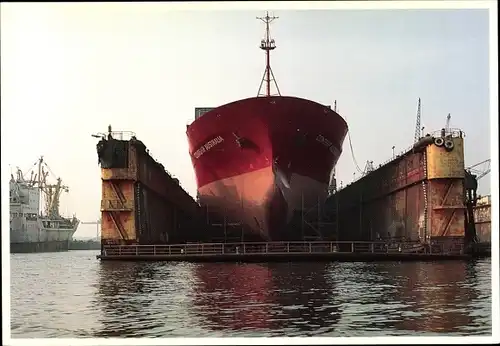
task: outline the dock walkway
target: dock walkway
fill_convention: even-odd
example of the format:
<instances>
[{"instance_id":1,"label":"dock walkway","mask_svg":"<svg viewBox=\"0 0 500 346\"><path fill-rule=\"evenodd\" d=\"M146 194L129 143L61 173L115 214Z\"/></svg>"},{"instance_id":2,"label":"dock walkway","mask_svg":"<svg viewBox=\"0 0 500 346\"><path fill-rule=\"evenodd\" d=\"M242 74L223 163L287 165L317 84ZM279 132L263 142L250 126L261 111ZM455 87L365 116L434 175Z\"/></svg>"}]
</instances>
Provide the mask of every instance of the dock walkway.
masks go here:
<instances>
[{"instance_id":1,"label":"dock walkway","mask_svg":"<svg viewBox=\"0 0 500 346\"><path fill-rule=\"evenodd\" d=\"M315 241L311 242L221 243L200 243L165 245L104 245L98 258L102 260L119 260L176 261L199 262L257 262L298 261L351 261L416 260L420 261L425 260L465 259L473 257L464 252L463 243L449 242L433 242L431 246L426 245L416 242L402 242L398 243L376 242L327 242Z\"/></svg>"}]
</instances>

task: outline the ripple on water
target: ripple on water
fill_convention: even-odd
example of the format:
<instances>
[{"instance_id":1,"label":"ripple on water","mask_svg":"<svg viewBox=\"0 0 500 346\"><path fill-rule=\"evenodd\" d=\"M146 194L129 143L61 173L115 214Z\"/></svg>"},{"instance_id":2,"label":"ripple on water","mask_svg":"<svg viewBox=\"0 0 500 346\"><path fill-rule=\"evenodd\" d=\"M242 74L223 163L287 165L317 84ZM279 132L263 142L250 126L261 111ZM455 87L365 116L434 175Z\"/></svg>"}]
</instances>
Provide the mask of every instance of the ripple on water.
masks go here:
<instances>
[{"instance_id":1,"label":"ripple on water","mask_svg":"<svg viewBox=\"0 0 500 346\"><path fill-rule=\"evenodd\" d=\"M354 263L228 264L140 263L101 263L96 260L94 251L73 251L68 253L11 255L11 324L13 337L114 337L243 336L358 336L417 335L491 335L491 261L430 263Z\"/></svg>"}]
</instances>

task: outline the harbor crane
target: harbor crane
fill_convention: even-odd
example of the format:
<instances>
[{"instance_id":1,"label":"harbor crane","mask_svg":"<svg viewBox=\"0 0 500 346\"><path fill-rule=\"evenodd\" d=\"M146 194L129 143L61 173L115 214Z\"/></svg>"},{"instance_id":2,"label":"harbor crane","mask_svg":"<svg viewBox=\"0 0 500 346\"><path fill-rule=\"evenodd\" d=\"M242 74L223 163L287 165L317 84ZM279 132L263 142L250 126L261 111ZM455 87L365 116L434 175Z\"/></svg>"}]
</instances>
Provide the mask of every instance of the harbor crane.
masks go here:
<instances>
[{"instance_id":1,"label":"harbor crane","mask_svg":"<svg viewBox=\"0 0 500 346\"><path fill-rule=\"evenodd\" d=\"M476 205L478 200L477 195L478 180L487 175L491 169L490 164L492 159L487 159L464 169L465 173L464 186L466 191L465 198L465 203L466 209L465 213L466 221L465 237L466 243L470 244L477 243L478 241L475 225L474 214L474 208ZM479 169L482 165L484 165L484 169Z\"/></svg>"},{"instance_id":2,"label":"harbor crane","mask_svg":"<svg viewBox=\"0 0 500 346\"><path fill-rule=\"evenodd\" d=\"M491 159L487 159L487 160L482 161L466 168L466 171L476 177L476 181L482 178L488 174L491 170Z\"/></svg>"},{"instance_id":3,"label":"harbor crane","mask_svg":"<svg viewBox=\"0 0 500 346\"><path fill-rule=\"evenodd\" d=\"M96 225L96 239L99 240L99 231L101 223L101 219L99 218L98 220L94 221L89 221L81 222L81 224Z\"/></svg>"},{"instance_id":4,"label":"harbor crane","mask_svg":"<svg viewBox=\"0 0 500 346\"><path fill-rule=\"evenodd\" d=\"M416 126L415 130L414 143L416 143L421 137L421 100L419 97L418 99L417 113L416 120Z\"/></svg>"},{"instance_id":5,"label":"harbor crane","mask_svg":"<svg viewBox=\"0 0 500 346\"><path fill-rule=\"evenodd\" d=\"M373 161L369 161L369 159L366 163L364 170L362 175L364 176L370 173L370 172L374 171Z\"/></svg>"},{"instance_id":6,"label":"harbor crane","mask_svg":"<svg viewBox=\"0 0 500 346\"><path fill-rule=\"evenodd\" d=\"M16 174L18 181L22 181L30 187L35 187L36 185L43 195L43 198L41 195L41 201L44 205L44 209L40 212L45 214L47 216L53 218L57 218L61 215L59 213L60 203L60 198L63 192L68 193L69 191L69 187L63 184L61 178L56 178L56 184L48 184L47 179L50 172L54 178L56 176L48 165L44 160L44 156L41 156L28 170L22 171L18 166ZM11 172L11 179L12 181L16 180ZM29 179L26 178L29 172L31 174Z\"/></svg>"}]
</instances>

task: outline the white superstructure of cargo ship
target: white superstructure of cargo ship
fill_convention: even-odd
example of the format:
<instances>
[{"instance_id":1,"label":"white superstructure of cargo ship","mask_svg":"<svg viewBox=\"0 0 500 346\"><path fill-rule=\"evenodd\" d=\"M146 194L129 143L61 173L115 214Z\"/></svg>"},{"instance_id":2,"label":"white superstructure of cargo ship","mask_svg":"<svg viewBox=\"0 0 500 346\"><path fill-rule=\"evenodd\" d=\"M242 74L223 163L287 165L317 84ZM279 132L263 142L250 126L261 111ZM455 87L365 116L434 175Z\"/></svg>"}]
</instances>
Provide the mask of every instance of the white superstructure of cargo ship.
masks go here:
<instances>
[{"instance_id":1,"label":"white superstructure of cargo ship","mask_svg":"<svg viewBox=\"0 0 500 346\"><path fill-rule=\"evenodd\" d=\"M59 212L60 197L63 192L69 192L68 187L62 184L62 180L58 177L54 185L47 182L48 173L46 169L50 171L42 156L30 170L31 174L29 180L18 167L15 176L11 173L11 179L9 183L10 191L10 245L11 253L19 253L67 251L73 235L76 231L80 222L75 216L68 218L61 216Z\"/></svg>"}]
</instances>

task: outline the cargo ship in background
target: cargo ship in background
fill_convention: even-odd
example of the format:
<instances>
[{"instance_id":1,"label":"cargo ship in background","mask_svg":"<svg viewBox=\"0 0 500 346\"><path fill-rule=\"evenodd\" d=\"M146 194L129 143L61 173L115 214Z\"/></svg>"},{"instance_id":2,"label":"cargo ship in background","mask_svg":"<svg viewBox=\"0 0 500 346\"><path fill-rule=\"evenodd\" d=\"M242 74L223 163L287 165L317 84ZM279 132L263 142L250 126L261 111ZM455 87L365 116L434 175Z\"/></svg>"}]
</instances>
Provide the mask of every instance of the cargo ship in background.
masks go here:
<instances>
[{"instance_id":1,"label":"cargo ship in background","mask_svg":"<svg viewBox=\"0 0 500 346\"><path fill-rule=\"evenodd\" d=\"M68 251L72 238L78 227L79 221L76 217L70 218L62 217L59 212L60 197L63 192L69 192L68 187L62 184L62 180L58 178L55 184L47 184L47 179L50 169L41 156L32 168L37 168L37 172L30 168L31 176L27 179L21 170L17 168L16 177L12 174L9 184L10 196L10 253L22 253L45 252ZM44 199L45 205L44 211L40 212L40 205Z\"/></svg>"},{"instance_id":2,"label":"cargo ship in background","mask_svg":"<svg viewBox=\"0 0 500 346\"><path fill-rule=\"evenodd\" d=\"M343 144L348 128L343 118L330 106L297 97L281 96L270 65L270 52L276 48L275 41L270 38L269 24L278 17L270 17L267 12L265 17L259 19L266 23L265 39L261 40L260 48L265 52L266 58L265 72L256 97L239 100L211 109L197 109L194 122L187 126L189 150L197 182L198 201L204 208L224 217L224 224L240 225L246 240L281 240L298 238L287 226L295 214L324 202L328 194L328 188L332 180L332 174L341 154ZM271 83L276 87L277 94L271 94Z\"/></svg>"}]
</instances>

